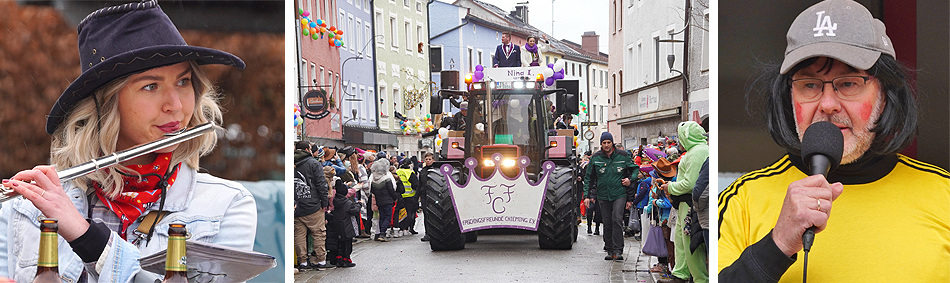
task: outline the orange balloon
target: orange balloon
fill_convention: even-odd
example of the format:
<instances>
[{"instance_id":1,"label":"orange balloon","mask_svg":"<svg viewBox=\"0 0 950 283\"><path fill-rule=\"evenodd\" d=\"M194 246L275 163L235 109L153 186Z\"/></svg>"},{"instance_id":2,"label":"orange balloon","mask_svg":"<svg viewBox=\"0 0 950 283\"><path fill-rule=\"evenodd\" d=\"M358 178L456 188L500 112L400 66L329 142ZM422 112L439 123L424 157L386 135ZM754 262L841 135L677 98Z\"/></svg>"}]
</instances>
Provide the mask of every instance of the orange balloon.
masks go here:
<instances>
[{"instance_id":1,"label":"orange balloon","mask_svg":"<svg viewBox=\"0 0 950 283\"><path fill-rule=\"evenodd\" d=\"M333 46L335 45L334 38L332 37L328 37L328 39L329 45Z\"/></svg>"},{"instance_id":2,"label":"orange balloon","mask_svg":"<svg viewBox=\"0 0 950 283\"><path fill-rule=\"evenodd\" d=\"M310 33L313 34L317 34L317 32L316 28L310 28Z\"/></svg>"},{"instance_id":3,"label":"orange balloon","mask_svg":"<svg viewBox=\"0 0 950 283\"><path fill-rule=\"evenodd\" d=\"M326 33L327 31L328 30L324 27L321 27L320 30L321 33Z\"/></svg>"},{"instance_id":4,"label":"orange balloon","mask_svg":"<svg viewBox=\"0 0 950 283\"><path fill-rule=\"evenodd\" d=\"M334 38L338 40L342 40L342 36L338 34L338 36L337 34Z\"/></svg>"},{"instance_id":5,"label":"orange balloon","mask_svg":"<svg viewBox=\"0 0 950 283\"><path fill-rule=\"evenodd\" d=\"M337 30L336 32L338 35L342 35L343 33L343 31L342 30Z\"/></svg>"}]
</instances>

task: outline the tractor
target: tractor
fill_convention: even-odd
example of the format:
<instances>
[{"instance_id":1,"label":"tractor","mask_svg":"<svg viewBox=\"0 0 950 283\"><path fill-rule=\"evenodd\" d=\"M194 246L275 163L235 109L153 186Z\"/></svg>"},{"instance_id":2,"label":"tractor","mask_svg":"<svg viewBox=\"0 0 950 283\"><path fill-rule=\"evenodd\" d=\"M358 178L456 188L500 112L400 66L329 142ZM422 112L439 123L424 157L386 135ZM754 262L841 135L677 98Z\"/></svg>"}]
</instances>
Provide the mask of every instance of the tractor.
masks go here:
<instances>
[{"instance_id":1,"label":"tractor","mask_svg":"<svg viewBox=\"0 0 950 283\"><path fill-rule=\"evenodd\" d=\"M466 242L476 242L478 230L504 228L537 231L540 249L570 249L576 240L578 230L580 188L575 186L577 162L575 155L573 130L554 130L554 117L563 113L578 114L577 80L560 80L551 86L545 86L540 67L485 69L483 81L471 82L471 74L466 76L467 90L444 89L430 98L431 114L441 114L443 99L460 99L468 102L468 113L464 118L464 131L444 131L439 161L422 173L425 189L424 221L431 249L435 251L464 249ZM443 73L443 78L457 76L456 72ZM552 103L548 96L556 98Z\"/></svg>"}]
</instances>

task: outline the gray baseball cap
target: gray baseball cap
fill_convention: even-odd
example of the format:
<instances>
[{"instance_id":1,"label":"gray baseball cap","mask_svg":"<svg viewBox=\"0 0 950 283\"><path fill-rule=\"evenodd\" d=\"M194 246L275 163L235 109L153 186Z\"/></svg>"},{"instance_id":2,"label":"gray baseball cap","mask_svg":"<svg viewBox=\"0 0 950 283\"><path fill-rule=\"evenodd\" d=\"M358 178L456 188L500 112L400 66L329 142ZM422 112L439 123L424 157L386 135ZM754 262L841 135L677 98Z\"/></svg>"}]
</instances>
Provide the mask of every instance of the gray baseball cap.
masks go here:
<instances>
[{"instance_id":1,"label":"gray baseball cap","mask_svg":"<svg viewBox=\"0 0 950 283\"><path fill-rule=\"evenodd\" d=\"M882 53L896 57L890 38L886 35L884 23L873 17L867 8L856 2L849 0L828 0L816 4L810 7L797 16L787 33L787 46L780 73L785 74L797 64L807 59L815 57L829 57L843 62L857 69L866 70L873 66Z\"/></svg>"}]
</instances>

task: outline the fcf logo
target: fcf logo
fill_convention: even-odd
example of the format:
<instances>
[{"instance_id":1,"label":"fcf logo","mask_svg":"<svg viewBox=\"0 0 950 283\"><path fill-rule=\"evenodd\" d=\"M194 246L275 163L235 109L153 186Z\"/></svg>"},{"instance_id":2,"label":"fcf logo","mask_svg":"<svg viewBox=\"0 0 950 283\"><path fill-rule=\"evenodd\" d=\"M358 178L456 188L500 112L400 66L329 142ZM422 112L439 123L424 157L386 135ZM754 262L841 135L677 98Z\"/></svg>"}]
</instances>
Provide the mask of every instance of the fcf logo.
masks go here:
<instances>
[{"instance_id":1,"label":"fcf logo","mask_svg":"<svg viewBox=\"0 0 950 283\"><path fill-rule=\"evenodd\" d=\"M826 35L829 36L837 36L834 32L837 28L837 24L831 22L830 16L826 16L822 17L825 11L821 11L816 13L818 17L817 16L816 27L812 30L816 32L813 37L818 37Z\"/></svg>"}]
</instances>

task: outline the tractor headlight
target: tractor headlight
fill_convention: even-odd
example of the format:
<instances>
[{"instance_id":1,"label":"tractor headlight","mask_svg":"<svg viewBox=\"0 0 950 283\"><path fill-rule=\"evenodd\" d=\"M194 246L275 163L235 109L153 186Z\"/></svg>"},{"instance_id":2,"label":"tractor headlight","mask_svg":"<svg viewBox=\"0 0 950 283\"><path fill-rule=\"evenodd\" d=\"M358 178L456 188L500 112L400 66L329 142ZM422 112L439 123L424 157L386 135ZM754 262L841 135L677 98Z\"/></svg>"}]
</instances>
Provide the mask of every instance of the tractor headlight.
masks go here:
<instances>
[{"instance_id":1,"label":"tractor headlight","mask_svg":"<svg viewBox=\"0 0 950 283\"><path fill-rule=\"evenodd\" d=\"M502 162L503 166L508 167L512 167L516 165L516 164L515 160L511 159L507 159Z\"/></svg>"},{"instance_id":2,"label":"tractor headlight","mask_svg":"<svg viewBox=\"0 0 950 283\"><path fill-rule=\"evenodd\" d=\"M493 161L490 159L485 159L483 163L484 163L484 166L489 167L493 167L495 166Z\"/></svg>"}]
</instances>

